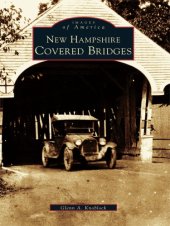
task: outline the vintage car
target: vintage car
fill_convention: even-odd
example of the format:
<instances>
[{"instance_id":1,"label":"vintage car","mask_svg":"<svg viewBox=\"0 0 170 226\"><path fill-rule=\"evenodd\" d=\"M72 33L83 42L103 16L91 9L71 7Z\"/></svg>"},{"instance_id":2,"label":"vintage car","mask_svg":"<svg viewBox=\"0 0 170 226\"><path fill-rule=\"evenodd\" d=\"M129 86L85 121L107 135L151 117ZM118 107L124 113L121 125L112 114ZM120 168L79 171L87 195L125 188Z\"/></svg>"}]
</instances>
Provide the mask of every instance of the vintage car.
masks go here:
<instances>
[{"instance_id":1,"label":"vintage car","mask_svg":"<svg viewBox=\"0 0 170 226\"><path fill-rule=\"evenodd\" d=\"M48 167L51 159L58 159L64 162L65 169L69 171L71 170L74 162L79 162L85 164L90 161L105 160L108 168L114 168L116 164L116 147L117 145L113 142L106 142L106 138L98 136L98 121L95 117L88 115L53 115L51 122L52 131L53 139L44 141L44 145L42 151L42 162L44 167Z\"/></svg>"}]
</instances>

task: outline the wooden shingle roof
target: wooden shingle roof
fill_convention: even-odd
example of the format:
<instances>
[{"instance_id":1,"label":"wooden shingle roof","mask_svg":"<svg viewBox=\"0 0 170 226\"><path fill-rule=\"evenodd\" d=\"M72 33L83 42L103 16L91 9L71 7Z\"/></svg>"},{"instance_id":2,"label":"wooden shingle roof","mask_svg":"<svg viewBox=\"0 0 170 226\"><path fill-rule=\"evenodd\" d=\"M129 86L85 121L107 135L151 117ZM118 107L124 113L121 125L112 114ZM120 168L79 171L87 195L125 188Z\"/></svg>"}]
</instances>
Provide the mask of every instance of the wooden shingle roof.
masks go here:
<instances>
[{"instance_id":1,"label":"wooden shingle roof","mask_svg":"<svg viewBox=\"0 0 170 226\"><path fill-rule=\"evenodd\" d=\"M49 9L37 18L22 31L22 32L27 38L19 40L14 43L7 44L10 49L8 52L4 52L1 47L0 52L0 70L5 67L5 71L14 83L19 75L30 66L36 64L41 61L32 61L32 26L51 26L60 21L67 18L83 16L88 16L92 17L101 18L110 22L114 25L119 27L120 26L133 26L111 9L104 3L99 0L60 0L58 4ZM142 72L146 76L149 81L151 85L152 91L152 95L161 95L166 85L170 84L170 54L163 49L135 28L134 31L134 36L135 58L133 61L119 61L128 64L136 68ZM4 94L0 94L1 98ZM12 92L10 95L13 96Z\"/></svg>"}]
</instances>

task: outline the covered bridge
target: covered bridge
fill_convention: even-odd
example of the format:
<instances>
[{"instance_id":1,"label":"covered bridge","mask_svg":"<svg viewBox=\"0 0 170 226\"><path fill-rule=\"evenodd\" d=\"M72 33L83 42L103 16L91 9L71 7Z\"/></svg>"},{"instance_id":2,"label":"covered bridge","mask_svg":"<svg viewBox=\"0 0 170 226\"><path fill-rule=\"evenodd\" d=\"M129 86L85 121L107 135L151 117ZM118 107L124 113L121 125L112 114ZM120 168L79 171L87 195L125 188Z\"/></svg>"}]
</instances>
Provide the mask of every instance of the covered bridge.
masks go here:
<instances>
[{"instance_id":1,"label":"covered bridge","mask_svg":"<svg viewBox=\"0 0 170 226\"><path fill-rule=\"evenodd\" d=\"M39 61L32 60L32 28L51 26L67 18L78 17L89 17L100 18L107 21L118 27L131 27L133 26L111 9L104 3L99 0L61 0L59 3L50 8L37 18L20 32L24 38L12 43L8 44L0 49L0 69L1 73L0 82L0 90L1 106L0 110L1 122L1 135L0 158L5 163L14 163L21 162L38 161L40 156L40 149L43 139L50 138L49 123L50 117L53 113L78 114L89 114L98 118L100 122L100 131L102 135L117 142L120 156L125 155L130 155L141 156L142 160L150 160L152 156L170 157L170 136L169 132L170 126L168 119L170 115L170 54L163 49L139 31L138 29L134 28L134 60L95 61L91 60L87 61L47 61L43 60Z\"/></svg>"}]
</instances>

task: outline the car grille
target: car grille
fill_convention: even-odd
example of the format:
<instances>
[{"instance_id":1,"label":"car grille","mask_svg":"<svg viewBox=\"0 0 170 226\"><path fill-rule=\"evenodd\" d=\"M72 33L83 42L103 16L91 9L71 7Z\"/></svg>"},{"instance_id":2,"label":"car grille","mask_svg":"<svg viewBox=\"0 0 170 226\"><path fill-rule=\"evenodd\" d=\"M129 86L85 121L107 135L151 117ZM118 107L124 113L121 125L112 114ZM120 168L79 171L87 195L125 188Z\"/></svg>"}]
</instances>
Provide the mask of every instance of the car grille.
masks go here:
<instances>
[{"instance_id":1,"label":"car grille","mask_svg":"<svg viewBox=\"0 0 170 226\"><path fill-rule=\"evenodd\" d=\"M84 154L88 154L92 153L97 152L97 141L95 140L85 140L82 145L82 149Z\"/></svg>"}]
</instances>

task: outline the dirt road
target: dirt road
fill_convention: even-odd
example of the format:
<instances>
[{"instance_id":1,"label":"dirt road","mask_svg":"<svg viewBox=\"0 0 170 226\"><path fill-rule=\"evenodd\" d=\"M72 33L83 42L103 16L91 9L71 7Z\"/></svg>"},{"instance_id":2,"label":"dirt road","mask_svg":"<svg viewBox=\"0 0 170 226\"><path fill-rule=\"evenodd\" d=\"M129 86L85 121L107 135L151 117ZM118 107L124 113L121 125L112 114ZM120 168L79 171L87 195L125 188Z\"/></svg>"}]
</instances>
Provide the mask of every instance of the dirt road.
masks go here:
<instances>
[{"instance_id":1,"label":"dirt road","mask_svg":"<svg viewBox=\"0 0 170 226\"><path fill-rule=\"evenodd\" d=\"M170 170L170 162L160 161L156 163L144 164L138 161L123 160L119 160L117 164L116 169L112 170L107 169L104 163L88 165L85 170L76 165L74 172L67 172L61 167L55 166L49 169L45 169L40 165L14 166L8 168L15 172L4 176L7 181L11 184L15 184L18 189L17 191L0 198L0 207L1 211L0 220L0 226L67 226L65 225L74 226L106 226L110 225L119 226L170 226L170 180L169 176ZM119 209L115 212L109 211L87 211L75 212L71 211L49 212L50 204L117 204Z\"/></svg>"}]
</instances>

